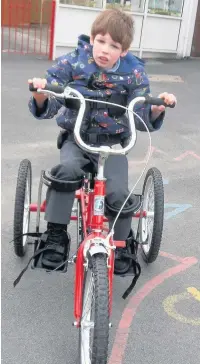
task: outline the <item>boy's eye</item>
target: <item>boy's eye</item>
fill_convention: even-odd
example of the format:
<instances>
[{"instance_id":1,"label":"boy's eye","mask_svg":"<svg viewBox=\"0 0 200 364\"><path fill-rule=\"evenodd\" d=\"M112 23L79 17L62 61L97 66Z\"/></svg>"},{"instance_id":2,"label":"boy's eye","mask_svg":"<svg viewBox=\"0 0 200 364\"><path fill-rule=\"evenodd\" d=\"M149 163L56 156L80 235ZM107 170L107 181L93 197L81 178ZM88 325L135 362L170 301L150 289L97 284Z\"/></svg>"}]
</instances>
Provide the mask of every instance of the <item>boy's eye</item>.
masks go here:
<instances>
[{"instance_id":1,"label":"boy's eye","mask_svg":"<svg viewBox=\"0 0 200 364\"><path fill-rule=\"evenodd\" d=\"M111 47L115 49L119 49L119 46L115 45L116 44L111 44ZM97 39L98 42L102 44L105 44L105 41L102 39Z\"/></svg>"}]
</instances>

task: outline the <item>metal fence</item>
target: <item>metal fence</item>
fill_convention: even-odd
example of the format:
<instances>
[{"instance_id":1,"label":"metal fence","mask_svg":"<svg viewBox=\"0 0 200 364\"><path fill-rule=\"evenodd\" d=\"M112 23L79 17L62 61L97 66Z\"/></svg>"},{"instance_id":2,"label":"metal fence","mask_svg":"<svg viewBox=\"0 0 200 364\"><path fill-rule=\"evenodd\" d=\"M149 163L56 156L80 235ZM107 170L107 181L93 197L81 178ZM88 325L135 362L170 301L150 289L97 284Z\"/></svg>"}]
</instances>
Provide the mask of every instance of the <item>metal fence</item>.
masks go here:
<instances>
[{"instance_id":1,"label":"metal fence","mask_svg":"<svg viewBox=\"0 0 200 364\"><path fill-rule=\"evenodd\" d=\"M55 0L2 0L1 39L1 50L5 53L11 53L11 52L23 54L32 54L49 56L47 57L52 60L54 36L55 18L56 5Z\"/></svg>"}]
</instances>

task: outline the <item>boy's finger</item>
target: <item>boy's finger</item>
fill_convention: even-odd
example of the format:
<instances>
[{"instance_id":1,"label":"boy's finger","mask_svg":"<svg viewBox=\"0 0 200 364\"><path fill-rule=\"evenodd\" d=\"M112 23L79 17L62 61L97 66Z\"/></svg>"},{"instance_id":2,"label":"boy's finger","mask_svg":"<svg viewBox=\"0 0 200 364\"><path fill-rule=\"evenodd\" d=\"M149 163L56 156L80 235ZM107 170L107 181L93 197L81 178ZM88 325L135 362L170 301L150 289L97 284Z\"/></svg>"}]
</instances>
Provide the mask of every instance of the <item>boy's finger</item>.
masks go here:
<instances>
[{"instance_id":1,"label":"boy's finger","mask_svg":"<svg viewBox=\"0 0 200 364\"><path fill-rule=\"evenodd\" d=\"M168 94L169 93L165 92L158 95L160 96L157 97L164 99L165 99Z\"/></svg>"},{"instance_id":2,"label":"boy's finger","mask_svg":"<svg viewBox=\"0 0 200 364\"><path fill-rule=\"evenodd\" d=\"M163 105L158 106L154 105L152 107L152 111L155 112L163 112L165 110L165 106Z\"/></svg>"},{"instance_id":3,"label":"boy's finger","mask_svg":"<svg viewBox=\"0 0 200 364\"><path fill-rule=\"evenodd\" d=\"M165 101L168 105L176 103L176 99L174 97L170 97L165 100Z\"/></svg>"}]
</instances>

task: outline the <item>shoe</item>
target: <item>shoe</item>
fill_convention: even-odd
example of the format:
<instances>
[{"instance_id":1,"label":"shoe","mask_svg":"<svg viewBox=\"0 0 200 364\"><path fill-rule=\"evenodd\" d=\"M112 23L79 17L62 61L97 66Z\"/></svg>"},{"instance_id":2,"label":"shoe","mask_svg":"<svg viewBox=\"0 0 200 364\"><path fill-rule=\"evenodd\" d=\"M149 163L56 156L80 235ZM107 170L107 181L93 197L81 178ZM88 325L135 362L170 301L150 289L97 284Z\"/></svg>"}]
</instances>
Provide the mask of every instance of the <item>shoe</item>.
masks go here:
<instances>
[{"instance_id":1,"label":"shoe","mask_svg":"<svg viewBox=\"0 0 200 364\"><path fill-rule=\"evenodd\" d=\"M114 273L118 275L120 275L124 274L128 272L132 265L133 258L132 255L132 251L131 246L134 241L134 234L132 230L132 228L127 239L126 240L126 247L124 248L116 248L115 253Z\"/></svg>"},{"instance_id":2,"label":"shoe","mask_svg":"<svg viewBox=\"0 0 200 364\"><path fill-rule=\"evenodd\" d=\"M68 258L70 245L70 237L67 231L67 226L65 225L50 223L48 223L47 227L47 231L41 236L40 249L46 248L44 252L42 252L39 259L41 267L51 270L63 270Z\"/></svg>"},{"instance_id":3,"label":"shoe","mask_svg":"<svg viewBox=\"0 0 200 364\"><path fill-rule=\"evenodd\" d=\"M18 284L21 278L28 268L28 267L32 260L34 261L33 268L45 268L50 271L57 270L64 272L66 272L67 268L70 246L70 236L67 232L67 225L48 223L47 227L47 231L43 234L41 236L40 240L37 244L37 246L33 255L30 259L25 267L13 283L14 287Z\"/></svg>"}]
</instances>

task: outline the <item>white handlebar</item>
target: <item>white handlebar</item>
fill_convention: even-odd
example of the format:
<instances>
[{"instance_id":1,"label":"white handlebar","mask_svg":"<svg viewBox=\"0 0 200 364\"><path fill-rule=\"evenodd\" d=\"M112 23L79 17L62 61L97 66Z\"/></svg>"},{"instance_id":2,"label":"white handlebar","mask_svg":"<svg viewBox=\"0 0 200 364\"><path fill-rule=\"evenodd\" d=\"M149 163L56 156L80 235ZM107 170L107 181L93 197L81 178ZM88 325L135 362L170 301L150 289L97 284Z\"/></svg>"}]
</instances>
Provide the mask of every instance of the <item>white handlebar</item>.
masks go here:
<instances>
[{"instance_id":1,"label":"white handlebar","mask_svg":"<svg viewBox=\"0 0 200 364\"><path fill-rule=\"evenodd\" d=\"M145 101L145 97L137 97L130 102L128 108L120 105L98 100L89 99L85 98L80 92L74 89L67 86L62 94L58 94L51 91L46 90L42 89L38 89L38 92L43 93L49 94L57 98L68 99L75 99L75 98L80 100L80 107L78 113L77 118L74 129L74 137L78 145L84 150L91 153L98 154L103 152L104 153L119 155L123 155L128 153L132 149L135 144L136 140L136 130L135 126L133 110L136 103ZM96 147L90 146L83 141L80 134L81 126L83 119L84 114L86 107L86 101L93 102L105 103L109 105L115 105L124 109L128 112L128 115L131 133L130 140L126 147L119 150L115 150L108 146L102 146Z\"/></svg>"}]
</instances>

